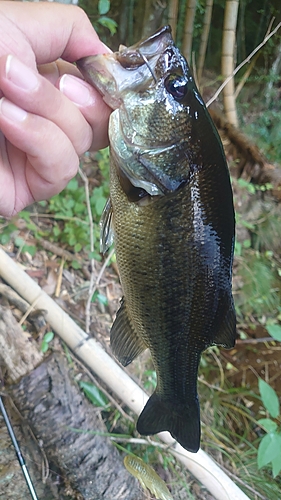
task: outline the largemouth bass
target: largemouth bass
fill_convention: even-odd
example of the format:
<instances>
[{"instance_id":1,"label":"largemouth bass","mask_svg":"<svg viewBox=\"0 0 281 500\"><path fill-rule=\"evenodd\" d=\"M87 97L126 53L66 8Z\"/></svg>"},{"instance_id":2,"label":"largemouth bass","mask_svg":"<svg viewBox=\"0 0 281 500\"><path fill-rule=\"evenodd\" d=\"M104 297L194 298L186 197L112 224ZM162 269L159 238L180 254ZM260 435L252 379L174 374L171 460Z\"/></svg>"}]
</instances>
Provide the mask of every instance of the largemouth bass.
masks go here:
<instances>
[{"instance_id":1,"label":"largemouth bass","mask_svg":"<svg viewBox=\"0 0 281 500\"><path fill-rule=\"evenodd\" d=\"M103 93L106 102L115 109L111 115L109 127L111 157L110 180L110 198L105 209L102 221L102 249L106 250L113 238L124 297L111 330L111 345L113 353L125 367L145 349L149 348L157 375L157 386L138 419L137 429L141 435L150 435L167 430L186 450L197 452L200 445L200 412L197 391L197 374L201 354L208 346L217 345L232 349L236 335L236 322L231 287L235 224L231 184L221 141L192 77L188 64L174 44L169 27L164 27L149 38L129 48L123 47L116 53L87 57L77 62L78 66L87 80Z\"/></svg>"}]
</instances>

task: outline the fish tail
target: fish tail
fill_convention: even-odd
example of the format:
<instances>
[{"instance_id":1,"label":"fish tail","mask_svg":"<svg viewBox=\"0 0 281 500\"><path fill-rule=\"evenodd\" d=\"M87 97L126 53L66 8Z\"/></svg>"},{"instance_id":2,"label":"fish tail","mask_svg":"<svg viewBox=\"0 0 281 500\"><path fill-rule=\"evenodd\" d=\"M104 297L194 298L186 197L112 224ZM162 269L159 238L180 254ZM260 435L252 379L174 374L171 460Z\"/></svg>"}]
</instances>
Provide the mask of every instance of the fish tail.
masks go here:
<instances>
[{"instance_id":1,"label":"fish tail","mask_svg":"<svg viewBox=\"0 0 281 500\"><path fill-rule=\"evenodd\" d=\"M200 409L197 397L187 405L179 405L174 401L162 400L156 391L150 398L139 417L137 424L137 430L142 435L152 435L164 431L169 431L170 433L182 447L189 451L196 453L200 446L200 436L201 432L200 425Z\"/></svg>"}]
</instances>

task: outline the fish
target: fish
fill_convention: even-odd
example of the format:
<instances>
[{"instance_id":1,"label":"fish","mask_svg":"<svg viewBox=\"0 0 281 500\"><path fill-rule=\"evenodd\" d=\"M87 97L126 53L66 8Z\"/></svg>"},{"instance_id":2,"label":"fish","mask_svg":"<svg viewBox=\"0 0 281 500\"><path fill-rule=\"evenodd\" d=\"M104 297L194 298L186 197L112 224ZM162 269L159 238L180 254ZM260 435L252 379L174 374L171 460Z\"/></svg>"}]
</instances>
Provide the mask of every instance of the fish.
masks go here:
<instances>
[{"instance_id":1,"label":"fish","mask_svg":"<svg viewBox=\"0 0 281 500\"><path fill-rule=\"evenodd\" d=\"M198 368L202 352L210 346L234 347L236 336L236 320L232 289L232 272L235 226L233 199L229 172L221 140L198 90L187 62L174 43L169 26L164 26L151 36L128 48L121 46L118 52L86 57L76 63L86 80L94 86L113 110L109 123L110 157L110 197L102 215L101 246L103 253L114 242L123 295L110 335L112 353L122 365L126 366L145 350L149 349L157 377L157 386L138 418L136 428L141 435L152 435L167 430L185 450L196 453L200 446L200 409L197 388Z\"/></svg>"},{"instance_id":2,"label":"fish","mask_svg":"<svg viewBox=\"0 0 281 500\"><path fill-rule=\"evenodd\" d=\"M134 455L126 455L124 459L124 464L126 468L132 475L138 479L140 483L144 490L149 489L152 495L154 495L156 499L163 500L173 500L173 498L165 483L151 466L143 461L142 459Z\"/></svg>"}]
</instances>

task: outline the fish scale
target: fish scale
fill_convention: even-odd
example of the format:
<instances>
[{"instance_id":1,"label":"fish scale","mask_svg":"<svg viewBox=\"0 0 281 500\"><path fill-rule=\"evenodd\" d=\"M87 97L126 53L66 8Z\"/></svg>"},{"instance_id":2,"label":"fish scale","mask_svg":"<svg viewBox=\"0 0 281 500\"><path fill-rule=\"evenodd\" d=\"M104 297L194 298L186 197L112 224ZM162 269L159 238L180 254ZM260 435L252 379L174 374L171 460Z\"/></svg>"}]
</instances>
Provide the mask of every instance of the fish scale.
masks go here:
<instances>
[{"instance_id":1,"label":"fish scale","mask_svg":"<svg viewBox=\"0 0 281 500\"><path fill-rule=\"evenodd\" d=\"M117 53L85 58L77 63L87 80L95 86L114 109L110 119L109 130L111 156L110 175L110 198L102 218L102 245L105 252L113 233L117 261L123 293L121 305L111 330L111 348L118 360L126 366L147 347L150 351L157 376L157 386L138 419L137 430L144 436L167 430L187 450L196 452L200 445L200 412L197 391L197 376L201 353L210 345L220 345L228 349L234 346L236 334L236 322L231 286L235 223L230 179L221 141L195 84L186 61L175 46L168 27L164 27L149 38L129 48L123 48ZM139 56L143 52L146 61Z\"/></svg>"}]
</instances>

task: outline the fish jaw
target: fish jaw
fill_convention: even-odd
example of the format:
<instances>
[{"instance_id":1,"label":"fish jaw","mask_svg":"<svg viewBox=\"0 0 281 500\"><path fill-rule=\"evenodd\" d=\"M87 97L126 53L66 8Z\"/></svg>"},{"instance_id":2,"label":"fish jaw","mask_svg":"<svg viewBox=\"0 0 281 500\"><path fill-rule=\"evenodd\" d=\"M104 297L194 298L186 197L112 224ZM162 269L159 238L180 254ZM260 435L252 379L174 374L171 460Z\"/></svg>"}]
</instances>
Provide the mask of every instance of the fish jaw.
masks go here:
<instances>
[{"instance_id":1,"label":"fish jaw","mask_svg":"<svg viewBox=\"0 0 281 500\"><path fill-rule=\"evenodd\" d=\"M120 46L119 52L102 54L82 58L76 62L77 66L87 81L96 88L104 97L105 102L114 109L119 108L121 101L117 99L133 90L138 92L142 88L146 88L153 80L153 73L159 57L173 42L171 35L171 31L169 26L165 26L152 36L128 48L124 46Z\"/></svg>"}]
</instances>

